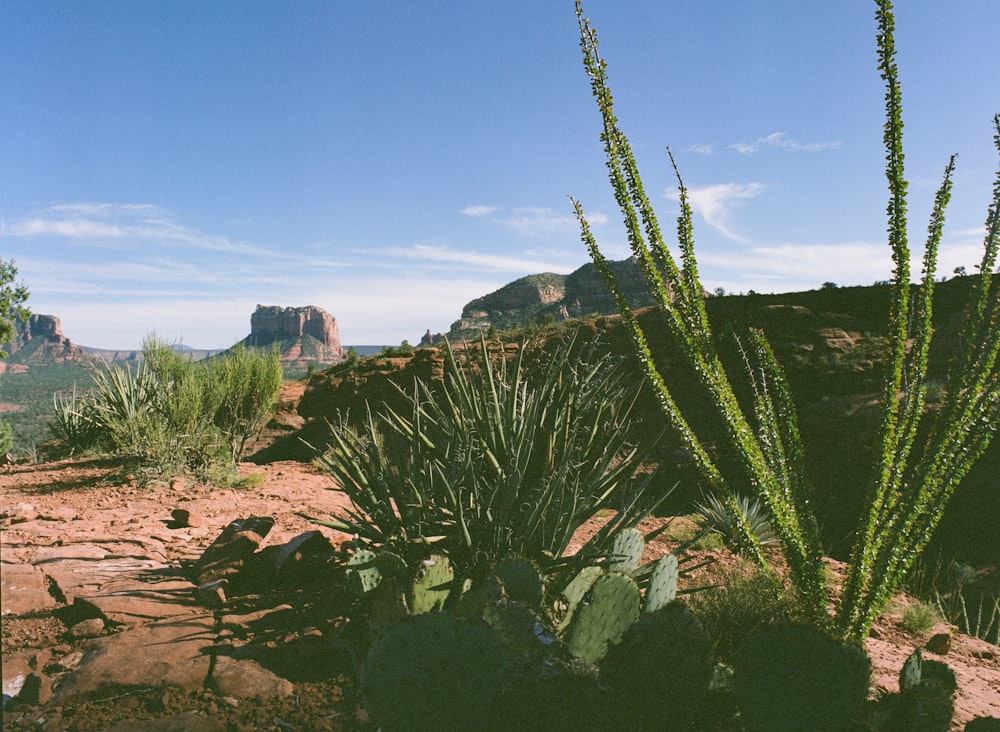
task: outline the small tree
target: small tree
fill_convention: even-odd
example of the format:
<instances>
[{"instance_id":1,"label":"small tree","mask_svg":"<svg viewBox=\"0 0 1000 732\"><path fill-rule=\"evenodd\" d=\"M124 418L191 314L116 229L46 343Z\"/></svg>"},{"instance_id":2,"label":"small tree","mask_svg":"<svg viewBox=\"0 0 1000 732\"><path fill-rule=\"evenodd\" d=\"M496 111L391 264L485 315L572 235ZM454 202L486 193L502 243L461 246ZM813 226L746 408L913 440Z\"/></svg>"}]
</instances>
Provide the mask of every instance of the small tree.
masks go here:
<instances>
[{"instance_id":1,"label":"small tree","mask_svg":"<svg viewBox=\"0 0 1000 732\"><path fill-rule=\"evenodd\" d=\"M29 291L23 283L15 284L17 272L14 260L7 261L0 259L0 346L12 341L14 336L14 320L26 321L30 315L30 310L23 305L29 296ZM0 358L6 357L8 353L0 348Z\"/></svg>"}]
</instances>

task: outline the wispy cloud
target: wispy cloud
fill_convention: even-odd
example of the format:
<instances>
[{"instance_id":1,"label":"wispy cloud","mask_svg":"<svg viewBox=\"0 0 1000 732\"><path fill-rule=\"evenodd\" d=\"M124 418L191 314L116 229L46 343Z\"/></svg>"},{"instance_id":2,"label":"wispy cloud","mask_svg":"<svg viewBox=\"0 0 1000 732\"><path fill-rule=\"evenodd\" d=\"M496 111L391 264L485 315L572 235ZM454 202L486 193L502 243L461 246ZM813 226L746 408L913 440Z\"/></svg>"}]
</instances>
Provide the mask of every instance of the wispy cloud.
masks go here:
<instances>
[{"instance_id":1,"label":"wispy cloud","mask_svg":"<svg viewBox=\"0 0 1000 732\"><path fill-rule=\"evenodd\" d=\"M744 155L756 153L765 148L774 148L791 152L818 152L842 147L843 141L825 142L813 142L803 143L789 138L786 132L775 132L757 139L754 143L740 142L730 145L731 148Z\"/></svg>"},{"instance_id":2,"label":"wispy cloud","mask_svg":"<svg viewBox=\"0 0 1000 732\"><path fill-rule=\"evenodd\" d=\"M702 144L696 144L687 149L697 154L710 155L714 153L714 145L709 144L700 143Z\"/></svg>"},{"instance_id":3,"label":"wispy cloud","mask_svg":"<svg viewBox=\"0 0 1000 732\"><path fill-rule=\"evenodd\" d=\"M386 250L391 256L423 263L446 264L459 265L465 268L474 270L532 274L544 271L568 271L573 265L567 262L544 261L528 254L521 256L513 256L497 255L473 251L456 250L446 246L437 246L416 244L405 248L399 247Z\"/></svg>"},{"instance_id":4,"label":"wispy cloud","mask_svg":"<svg viewBox=\"0 0 1000 732\"><path fill-rule=\"evenodd\" d=\"M496 206L484 205L470 205L461 210L461 213L467 216L474 217L482 217L490 215L494 213L498 210Z\"/></svg>"},{"instance_id":5,"label":"wispy cloud","mask_svg":"<svg viewBox=\"0 0 1000 732\"><path fill-rule=\"evenodd\" d=\"M751 183L726 183L688 188L688 197L693 212L701 216L706 224L731 240L743 243L748 241L732 229L729 222L733 210L743 202L759 196L766 188L766 184L753 182ZM665 192L666 197L675 200L680 196L677 188L668 188Z\"/></svg>"},{"instance_id":6,"label":"wispy cloud","mask_svg":"<svg viewBox=\"0 0 1000 732\"><path fill-rule=\"evenodd\" d=\"M510 215L503 219L503 223L518 232L536 238L545 238L555 235L573 235L579 231L579 226L574 215L556 213L553 209L544 207L523 207L513 209ZM600 226L607 223L607 216L600 213L587 214L591 226Z\"/></svg>"},{"instance_id":7,"label":"wispy cloud","mask_svg":"<svg viewBox=\"0 0 1000 732\"><path fill-rule=\"evenodd\" d=\"M196 228L180 224L163 208L150 204L130 204L98 202L53 205L30 216L0 223L0 236L25 238L46 237L69 239L95 247L121 249L152 241L164 245L238 254L279 257L284 255L260 247L234 241L226 236L205 233Z\"/></svg>"},{"instance_id":8,"label":"wispy cloud","mask_svg":"<svg viewBox=\"0 0 1000 732\"><path fill-rule=\"evenodd\" d=\"M557 237L575 236L579 232L578 223L571 213L560 213L549 207L516 207L506 211L497 206L485 205L473 205L462 209L461 213L467 216L488 219L491 223L503 225L522 235L539 239L546 239ZM587 214L591 227L598 227L607 223L608 217L601 213Z\"/></svg>"}]
</instances>

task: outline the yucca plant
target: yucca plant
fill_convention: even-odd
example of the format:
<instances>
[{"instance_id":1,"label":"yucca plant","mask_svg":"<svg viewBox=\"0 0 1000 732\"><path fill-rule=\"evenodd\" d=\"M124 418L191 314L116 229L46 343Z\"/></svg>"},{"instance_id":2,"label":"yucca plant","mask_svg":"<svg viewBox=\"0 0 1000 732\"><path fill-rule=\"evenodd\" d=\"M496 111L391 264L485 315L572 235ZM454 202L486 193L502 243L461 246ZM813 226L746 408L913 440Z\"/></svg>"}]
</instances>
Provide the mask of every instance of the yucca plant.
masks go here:
<instances>
[{"instance_id":1,"label":"yucca plant","mask_svg":"<svg viewBox=\"0 0 1000 732\"><path fill-rule=\"evenodd\" d=\"M411 413L401 414L387 408L376 416L369 412L362 426L339 425L333 430L330 445L318 460L352 501L351 510L322 523L357 535L365 544L387 548L412 560L425 554L429 545L448 554L460 573L473 577L507 554L519 554L549 567L564 554L577 527L603 509L618 509L617 517L596 543L610 544L617 533L649 515L659 501L634 474L641 454L632 439L631 413L636 391L621 364L593 344L577 347L576 337L546 355L542 364L530 367L525 346L510 360L481 340L478 350L445 347L445 383L436 386L416 380L410 396ZM596 556L601 549L591 544L587 551Z\"/></svg>"},{"instance_id":2,"label":"yucca plant","mask_svg":"<svg viewBox=\"0 0 1000 732\"><path fill-rule=\"evenodd\" d=\"M953 362L940 415L927 430L924 417L936 257L950 193L954 158L948 163L931 215L920 284L912 287L906 221L906 183L903 172L901 103L893 38L894 22L891 1L877 0L879 67L886 86L886 170L890 191L888 241L895 264L889 325L890 351L882 403L883 419L878 454L836 618L837 633L861 641L892 592L929 539L955 487L986 448L1000 421L1000 370L996 365L1000 342L1000 294L992 276L1000 243L1000 172L987 215L984 251L974 297L968 306L962 350ZM647 338L592 233L580 202L572 200L585 244L617 304L647 378L672 429L681 439L709 492L720 497L734 521L734 537L740 550L764 566L758 539L738 511L733 485L748 485L766 504L803 605L820 621L826 616L822 545L811 509L795 412L783 372L762 333L752 330L741 343L755 395L753 405L741 405L715 348L694 252L692 217L687 191L672 155L668 152L678 181L680 212L677 222L680 265L667 246L643 186L631 149L614 115L605 62L598 53L597 36L576 2L584 62L603 121L602 137L613 191L623 213L631 249L643 270L650 291L722 423L740 466L725 472L713 461L676 401L649 348ZM993 120L1000 151L1000 114Z\"/></svg>"}]
</instances>

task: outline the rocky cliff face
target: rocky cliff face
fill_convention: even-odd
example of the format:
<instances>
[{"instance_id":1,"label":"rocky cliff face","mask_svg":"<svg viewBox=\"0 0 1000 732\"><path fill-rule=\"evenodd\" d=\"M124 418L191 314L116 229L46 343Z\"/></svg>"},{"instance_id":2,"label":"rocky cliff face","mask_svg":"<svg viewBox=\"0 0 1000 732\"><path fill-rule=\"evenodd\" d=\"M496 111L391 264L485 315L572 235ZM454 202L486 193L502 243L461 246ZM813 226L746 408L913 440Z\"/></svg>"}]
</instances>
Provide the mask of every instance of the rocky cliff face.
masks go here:
<instances>
[{"instance_id":1,"label":"rocky cliff face","mask_svg":"<svg viewBox=\"0 0 1000 732\"><path fill-rule=\"evenodd\" d=\"M56 362L76 361L85 362L92 360L89 355L63 335L59 318L51 315L32 314L27 322L15 321L15 336L12 342L3 346L3 350L8 351L8 357L0 363L0 367L15 370L24 370L27 366Z\"/></svg>"},{"instance_id":2,"label":"rocky cliff face","mask_svg":"<svg viewBox=\"0 0 1000 732\"><path fill-rule=\"evenodd\" d=\"M287 368L299 366L306 368L308 364L325 365L339 362L344 355L336 319L317 306L286 307L258 305L251 317L251 333L244 342L248 347L269 347L277 343L283 364Z\"/></svg>"},{"instance_id":3,"label":"rocky cliff face","mask_svg":"<svg viewBox=\"0 0 1000 732\"><path fill-rule=\"evenodd\" d=\"M463 309L461 318L452 324L447 336L452 342L477 337L479 333L491 329L504 330L598 314L607 316L618 312L594 264L586 264L569 275L547 273L525 277L510 283L496 291L468 303ZM632 258L610 263L633 308L649 306L653 304L637 261ZM421 341L425 346L439 341L443 335L427 333Z\"/></svg>"}]
</instances>

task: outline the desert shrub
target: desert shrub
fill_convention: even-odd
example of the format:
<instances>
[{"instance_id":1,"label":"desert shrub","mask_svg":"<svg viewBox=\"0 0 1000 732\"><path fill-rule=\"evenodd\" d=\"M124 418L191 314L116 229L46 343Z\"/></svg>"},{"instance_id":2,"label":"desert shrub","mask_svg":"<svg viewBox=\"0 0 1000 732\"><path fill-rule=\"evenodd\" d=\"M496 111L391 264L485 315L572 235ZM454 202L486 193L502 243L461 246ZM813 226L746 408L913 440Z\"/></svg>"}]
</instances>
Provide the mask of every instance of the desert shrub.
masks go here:
<instances>
[{"instance_id":1,"label":"desert shrub","mask_svg":"<svg viewBox=\"0 0 1000 732\"><path fill-rule=\"evenodd\" d=\"M260 432L275 411L282 382L282 370L278 352L274 349L268 353L255 353L238 343L222 358L209 366L210 393L214 396L212 421L225 438L234 462L238 462L249 439Z\"/></svg>"},{"instance_id":2,"label":"desert shrub","mask_svg":"<svg viewBox=\"0 0 1000 732\"><path fill-rule=\"evenodd\" d=\"M715 651L720 660L732 662L738 650L754 632L776 623L795 620L802 615L796 599L779 576L752 564L722 570L712 581L715 586L690 596L691 609L698 615L715 645Z\"/></svg>"},{"instance_id":3,"label":"desert shrub","mask_svg":"<svg viewBox=\"0 0 1000 732\"><path fill-rule=\"evenodd\" d=\"M917 563L907 577L904 587L908 592L933 608L938 617L958 627L960 631L995 644L1000 643L1000 599L990 570L978 570L970 565L954 562L947 565L939 558L933 561L925 560Z\"/></svg>"},{"instance_id":4,"label":"desert shrub","mask_svg":"<svg viewBox=\"0 0 1000 732\"><path fill-rule=\"evenodd\" d=\"M0 260L0 346L12 341L15 332L14 327L14 320L25 321L30 317L30 311L24 304L28 298L29 294L27 287L22 283L15 283L17 272L14 260ZM6 357L7 352L0 348L0 358Z\"/></svg>"},{"instance_id":5,"label":"desert shrub","mask_svg":"<svg viewBox=\"0 0 1000 732\"><path fill-rule=\"evenodd\" d=\"M247 439L262 427L274 412L282 375L276 354L264 355L238 348L210 363L194 361L152 336L143 343L143 359L137 366L114 364L94 369L89 392L56 395L54 402L55 419L53 429L70 451L96 451L120 455L147 479L186 472L220 483L235 480L235 468Z\"/></svg>"},{"instance_id":6,"label":"desert shrub","mask_svg":"<svg viewBox=\"0 0 1000 732\"><path fill-rule=\"evenodd\" d=\"M734 693L745 728L753 732L770 732L776 730L828 730L832 732L847 729L852 719L861 716L869 687L871 662L860 647L837 641L813 629L781 624L766 628L754 634L739 651L734 666Z\"/></svg>"},{"instance_id":7,"label":"desert shrub","mask_svg":"<svg viewBox=\"0 0 1000 732\"><path fill-rule=\"evenodd\" d=\"M925 634L935 626L940 620L937 610L933 605L921 602L917 602L906 607L903 612L901 620L901 624L904 629L911 633L919 635Z\"/></svg>"}]
</instances>

